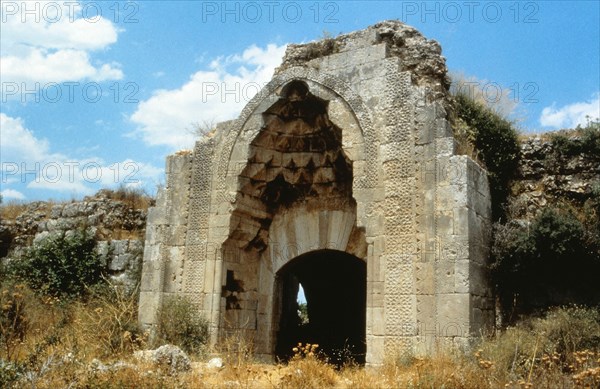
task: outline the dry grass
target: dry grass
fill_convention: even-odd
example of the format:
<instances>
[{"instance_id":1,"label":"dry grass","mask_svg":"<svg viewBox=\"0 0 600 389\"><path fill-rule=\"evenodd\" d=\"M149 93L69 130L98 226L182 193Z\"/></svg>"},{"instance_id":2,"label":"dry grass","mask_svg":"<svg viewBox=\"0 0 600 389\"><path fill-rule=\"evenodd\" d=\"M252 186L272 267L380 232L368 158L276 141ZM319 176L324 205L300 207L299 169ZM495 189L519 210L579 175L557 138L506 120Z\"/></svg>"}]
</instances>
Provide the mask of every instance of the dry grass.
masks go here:
<instances>
[{"instance_id":1,"label":"dry grass","mask_svg":"<svg viewBox=\"0 0 600 389\"><path fill-rule=\"evenodd\" d=\"M11 220L13 221L27 209L27 204L20 202L10 202L5 204L0 205L0 218L4 220Z\"/></svg>"},{"instance_id":2,"label":"dry grass","mask_svg":"<svg viewBox=\"0 0 600 389\"><path fill-rule=\"evenodd\" d=\"M122 186L115 190L102 190L101 193L108 198L113 200L120 201L132 209L145 210L154 205L154 199L146 193L143 189Z\"/></svg>"},{"instance_id":3,"label":"dry grass","mask_svg":"<svg viewBox=\"0 0 600 389\"><path fill-rule=\"evenodd\" d=\"M106 189L102 190L92 197L86 197L86 199L90 199L101 194L112 200L120 201L130 208L134 209L147 211L149 207L154 206L154 199L142 189L125 187L124 185L115 190ZM10 201L0 204L0 219L6 221L13 221L25 211L31 204L30 202L16 201ZM54 205L67 203L70 201L62 201L49 200L41 202L37 202L38 206L37 210L46 213L46 218L50 218L50 213ZM74 199L69 202L74 202Z\"/></svg>"},{"instance_id":4,"label":"dry grass","mask_svg":"<svg viewBox=\"0 0 600 389\"><path fill-rule=\"evenodd\" d=\"M137 320L137 291L130 291L120 285L108 285L103 291L94 293L89 302L76 302L72 312L73 338L77 340L79 348L86 350L87 354L103 359L114 356L128 355L145 347L149 336L148 332L142 333L138 327Z\"/></svg>"},{"instance_id":5,"label":"dry grass","mask_svg":"<svg viewBox=\"0 0 600 389\"><path fill-rule=\"evenodd\" d=\"M560 135L564 136L568 138L572 138L579 137L583 134L583 130L575 128L576 129L563 129L559 130L549 131L539 134L540 138L544 141L551 141L553 140L553 136Z\"/></svg>"},{"instance_id":6,"label":"dry grass","mask_svg":"<svg viewBox=\"0 0 600 389\"><path fill-rule=\"evenodd\" d=\"M145 230L135 229L131 229L116 227L112 229L106 228L99 232L99 237L106 240L143 240L145 237Z\"/></svg>"},{"instance_id":7,"label":"dry grass","mask_svg":"<svg viewBox=\"0 0 600 389\"><path fill-rule=\"evenodd\" d=\"M83 363L78 359L48 359L50 368L36 370L36 379L29 379L27 383L35 383L37 387L108 387L223 388L440 388L548 388L565 387L592 388L600 386L598 354L591 351L580 351L577 355L581 362L566 370L550 359L542 357L539 364L525 377L513 379L499 379L492 360L480 365L467 358L456 360L443 356L419 360L408 366L362 368L356 367L336 371L333 367L316 359L295 360L286 365L275 365L252 363L241 366L226 366L220 370L209 370L200 362L194 363L191 371L171 375L150 364L127 359L119 365L106 371L94 370L93 365Z\"/></svg>"},{"instance_id":8,"label":"dry grass","mask_svg":"<svg viewBox=\"0 0 600 389\"><path fill-rule=\"evenodd\" d=\"M18 201L10 201L0 205L0 219L6 221L15 221L18 217L24 213L31 204L26 202ZM36 203L40 206L36 209L39 211L45 213L46 218L50 218L50 213L54 205L58 204L60 203L55 201L51 200L50 201L40 202Z\"/></svg>"},{"instance_id":9,"label":"dry grass","mask_svg":"<svg viewBox=\"0 0 600 389\"><path fill-rule=\"evenodd\" d=\"M469 157L478 163L481 164L479 156L479 152L475 146L473 142L472 135L468 126L462 119L458 118L456 121L454 128L454 136L456 143L456 149L455 151L457 155L465 155Z\"/></svg>"},{"instance_id":10,"label":"dry grass","mask_svg":"<svg viewBox=\"0 0 600 389\"><path fill-rule=\"evenodd\" d=\"M175 388L432 388L595 388L600 386L600 312L573 308L552 311L545 319L532 319L508 329L493 339L483 340L474 352L465 353L445 351L429 358L388 358L382 367L347 366L337 370L320 358L317 345L297 345L295 357L287 364L268 364L256 362L252 356L252 342L246 342L242 333L231 333L210 356L220 355L226 364L220 369L210 369L205 366L208 356L193 357L191 371L173 374L147 362L137 361L132 352L145 346L145 335L128 329L135 319L135 307L127 296L116 292L108 297L98 296L86 303L66 304L61 300L36 297L26 288L20 287L16 290L20 295L27 321L26 335L9 357L4 349L0 353L0 360L14 362L22 372L19 381L13 383L14 387L31 386L41 388L70 387L131 388L148 387ZM2 381L8 370L0 364L0 387L11 387ZM11 297L15 287L5 285L5 297ZM93 358L100 358L107 367L99 368Z\"/></svg>"}]
</instances>

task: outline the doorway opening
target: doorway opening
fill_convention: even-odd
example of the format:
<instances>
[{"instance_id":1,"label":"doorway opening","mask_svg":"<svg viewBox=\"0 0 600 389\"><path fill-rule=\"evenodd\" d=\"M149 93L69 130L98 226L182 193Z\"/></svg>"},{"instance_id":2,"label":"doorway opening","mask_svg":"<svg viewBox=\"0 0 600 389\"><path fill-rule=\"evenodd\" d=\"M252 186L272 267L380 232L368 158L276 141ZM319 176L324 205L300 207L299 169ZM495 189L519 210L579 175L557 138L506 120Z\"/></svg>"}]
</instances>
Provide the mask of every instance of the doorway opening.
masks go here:
<instances>
[{"instance_id":1,"label":"doorway opening","mask_svg":"<svg viewBox=\"0 0 600 389\"><path fill-rule=\"evenodd\" d=\"M299 343L319 344L318 350L324 354L330 362L338 366L350 362L364 364L366 349L366 262L350 254L333 250L319 250L302 255L292 260L278 272L277 277L279 295L279 324L276 342L276 355L279 359L287 360L294 354L292 349ZM303 313L298 294L301 284L306 302L306 312Z\"/></svg>"}]
</instances>

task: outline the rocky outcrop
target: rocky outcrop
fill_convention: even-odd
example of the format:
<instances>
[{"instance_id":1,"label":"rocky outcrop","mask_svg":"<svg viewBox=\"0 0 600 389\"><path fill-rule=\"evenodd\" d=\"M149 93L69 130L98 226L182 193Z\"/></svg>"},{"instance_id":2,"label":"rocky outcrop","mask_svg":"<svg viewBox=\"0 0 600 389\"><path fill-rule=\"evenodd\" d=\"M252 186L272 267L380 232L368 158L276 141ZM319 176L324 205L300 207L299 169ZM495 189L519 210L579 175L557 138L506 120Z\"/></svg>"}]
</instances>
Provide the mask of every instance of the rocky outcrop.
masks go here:
<instances>
[{"instance_id":1,"label":"rocky outcrop","mask_svg":"<svg viewBox=\"0 0 600 389\"><path fill-rule=\"evenodd\" d=\"M69 234L78 229L84 229L96 238L98 252L106 258L109 274L114 279L128 281L138 270L143 252L143 247L147 208L152 200L132 196L120 199L118 193L107 190L102 190L93 196L86 197L81 201L74 201L66 203L58 203L38 201L23 205L17 217L7 217L7 208L2 209L2 217L0 221L0 257L17 257L23 250L47 237L57 234Z\"/></svg>"},{"instance_id":2,"label":"rocky outcrop","mask_svg":"<svg viewBox=\"0 0 600 389\"><path fill-rule=\"evenodd\" d=\"M521 140L521 154L519 166L511 187L510 212L513 217L531 219L541 209L551 204L568 203L576 207L581 207L592 196L593 188L600 186L600 154L581 152L572 154L563 152L557 142L553 140L555 135L563 136L573 142L579 142L576 132L562 132L557 134L548 133L530 136Z\"/></svg>"},{"instance_id":3,"label":"rocky outcrop","mask_svg":"<svg viewBox=\"0 0 600 389\"><path fill-rule=\"evenodd\" d=\"M170 344L166 344L154 350L148 350L138 351L134 353L135 358L141 361L150 362L161 368L167 370L170 374L174 374L185 371L190 370L191 366L190 360L187 354L178 347Z\"/></svg>"}]
</instances>

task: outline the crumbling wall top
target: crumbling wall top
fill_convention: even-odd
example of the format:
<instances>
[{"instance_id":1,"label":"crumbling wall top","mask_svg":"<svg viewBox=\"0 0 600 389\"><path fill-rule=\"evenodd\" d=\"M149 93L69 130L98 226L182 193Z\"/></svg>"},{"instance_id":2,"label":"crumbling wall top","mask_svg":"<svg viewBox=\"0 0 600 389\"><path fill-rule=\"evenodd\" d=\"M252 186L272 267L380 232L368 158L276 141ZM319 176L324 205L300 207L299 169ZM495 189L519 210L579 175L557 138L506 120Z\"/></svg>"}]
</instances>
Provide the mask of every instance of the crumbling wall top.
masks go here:
<instances>
[{"instance_id":1,"label":"crumbling wall top","mask_svg":"<svg viewBox=\"0 0 600 389\"><path fill-rule=\"evenodd\" d=\"M445 59L441 54L441 47L437 41L427 39L416 29L397 20L388 20L373 25L364 30L358 31L332 38L326 38L318 41L301 44L289 44L281 66L274 71L276 75L289 68L297 66L307 66L310 61L331 55L382 43L386 44L388 57L397 57L401 59L401 71L410 71L412 75L412 81L417 85L426 85L439 86L441 92L445 94L449 87Z\"/></svg>"}]
</instances>

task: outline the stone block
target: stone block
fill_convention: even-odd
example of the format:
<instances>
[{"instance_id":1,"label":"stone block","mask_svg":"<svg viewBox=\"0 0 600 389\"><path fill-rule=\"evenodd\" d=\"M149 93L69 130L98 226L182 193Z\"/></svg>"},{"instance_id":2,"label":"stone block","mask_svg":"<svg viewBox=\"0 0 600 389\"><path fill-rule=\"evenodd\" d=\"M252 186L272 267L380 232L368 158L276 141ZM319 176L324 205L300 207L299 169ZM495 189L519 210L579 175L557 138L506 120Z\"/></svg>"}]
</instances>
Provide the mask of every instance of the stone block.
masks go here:
<instances>
[{"instance_id":1,"label":"stone block","mask_svg":"<svg viewBox=\"0 0 600 389\"><path fill-rule=\"evenodd\" d=\"M147 225L164 225L167 223L166 218L166 209L164 208L153 207L149 208L148 213L146 220Z\"/></svg>"},{"instance_id":2,"label":"stone block","mask_svg":"<svg viewBox=\"0 0 600 389\"><path fill-rule=\"evenodd\" d=\"M140 293L138 315L138 321L143 325L150 325L156 323L156 316L157 312L160 307L160 297L161 295L159 291L145 291L141 290Z\"/></svg>"},{"instance_id":3,"label":"stone block","mask_svg":"<svg viewBox=\"0 0 600 389\"><path fill-rule=\"evenodd\" d=\"M454 262L455 272L455 284L454 293L468 293L472 292L473 276L471 270L472 263L468 260L458 260Z\"/></svg>"},{"instance_id":4,"label":"stone block","mask_svg":"<svg viewBox=\"0 0 600 389\"><path fill-rule=\"evenodd\" d=\"M154 292L158 294L162 293L162 266L152 267L154 268L149 268L149 266L144 266L141 278L140 286L140 290L146 292Z\"/></svg>"},{"instance_id":5,"label":"stone block","mask_svg":"<svg viewBox=\"0 0 600 389\"><path fill-rule=\"evenodd\" d=\"M436 121L436 136L439 138L444 138L451 137L453 134L452 128L448 122L445 118L438 118ZM440 111L439 109L438 112Z\"/></svg>"},{"instance_id":6,"label":"stone block","mask_svg":"<svg viewBox=\"0 0 600 389\"><path fill-rule=\"evenodd\" d=\"M385 335L385 321L384 308L380 307L371 307L372 316L371 318L372 334L378 336Z\"/></svg>"},{"instance_id":7,"label":"stone block","mask_svg":"<svg viewBox=\"0 0 600 389\"><path fill-rule=\"evenodd\" d=\"M173 260L166 261L164 265L163 290L166 293L174 293L181 292L183 272L183 261L175 259L171 259Z\"/></svg>"},{"instance_id":8,"label":"stone block","mask_svg":"<svg viewBox=\"0 0 600 389\"><path fill-rule=\"evenodd\" d=\"M434 295L418 295L416 299L416 318L418 323L417 327L420 333L424 327L431 327L436 321L436 299Z\"/></svg>"},{"instance_id":9,"label":"stone block","mask_svg":"<svg viewBox=\"0 0 600 389\"><path fill-rule=\"evenodd\" d=\"M465 206L458 206L454 208L453 215L453 235L468 236L470 231L469 232L470 220L470 210Z\"/></svg>"},{"instance_id":10,"label":"stone block","mask_svg":"<svg viewBox=\"0 0 600 389\"><path fill-rule=\"evenodd\" d=\"M383 363L386 355L384 345L384 336L367 336L367 351L366 360L372 364L379 365Z\"/></svg>"},{"instance_id":11,"label":"stone block","mask_svg":"<svg viewBox=\"0 0 600 389\"><path fill-rule=\"evenodd\" d=\"M439 294L441 293L446 294L455 293L455 261L451 260L446 260L444 261L440 261L436 263L435 272L435 287L436 285L435 293Z\"/></svg>"},{"instance_id":12,"label":"stone block","mask_svg":"<svg viewBox=\"0 0 600 389\"><path fill-rule=\"evenodd\" d=\"M439 212L436 214L435 221L440 236L450 235L454 232L454 227L453 223L454 221L454 217L453 213L445 211L447 212Z\"/></svg>"},{"instance_id":13,"label":"stone block","mask_svg":"<svg viewBox=\"0 0 600 389\"><path fill-rule=\"evenodd\" d=\"M437 155L442 156L450 156L454 155L455 150L456 146L456 140L452 137L446 137L444 138L438 138L435 140L436 144L436 149Z\"/></svg>"},{"instance_id":14,"label":"stone block","mask_svg":"<svg viewBox=\"0 0 600 389\"><path fill-rule=\"evenodd\" d=\"M468 334L468 328L465 324L469 322L470 314L470 298L469 294L465 293L460 294L456 293L445 293L447 294L438 293L436 297L437 313L437 321L440 325L440 329L443 333L446 328L461 328L463 333Z\"/></svg>"},{"instance_id":15,"label":"stone block","mask_svg":"<svg viewBox=\"0 0 600 389\"><path fill-rule=\"evenodd\" d=\"M433 295L435 292L435 284L434 261L429 261L425 262L415 263L415 290L417 295Z\"/></svg>"}]
</instances>

